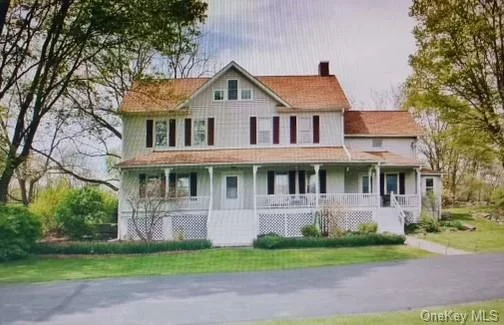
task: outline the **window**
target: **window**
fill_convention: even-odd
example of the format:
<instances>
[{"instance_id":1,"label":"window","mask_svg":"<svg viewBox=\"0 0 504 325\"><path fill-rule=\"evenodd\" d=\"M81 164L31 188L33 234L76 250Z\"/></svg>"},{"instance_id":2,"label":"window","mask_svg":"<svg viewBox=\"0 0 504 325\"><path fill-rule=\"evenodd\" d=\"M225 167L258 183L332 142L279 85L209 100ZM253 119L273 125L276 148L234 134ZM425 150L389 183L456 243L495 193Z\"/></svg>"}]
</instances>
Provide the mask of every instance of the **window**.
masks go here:
<instances>
[{"instance_id":1,"label":"window","mask_svg":"<svg viewBox=\"0 0 504 325\"><path fill-rule=\"evenodd\" d=\"M425 188L427 193L432 192L434 192L434 182L433 178L426 178L425 181Z\"/></svg>"},{"instance_id":2,"label":"window","mask_svg":"<svg viewBox=\"0 0 504 325\"><path fill-rule=\"evenodd\" d=\"M298 128L298 143L304 144L308 143L312 143L312 122L311 124L312 119L309 117L301 117L300 119L299 117Z\"/></svg>"},{"instance_id":3,"label":"window","mask_svg":"<svg viewBox=\"0 0 504 325\"><path fill-rule=\"evenodd\" d=\"M194 123L193 128L193 139L194 145L201 145L206 144L207 138L207 133L206 120L204 119L195 119L193 123Z\"/></svg>"},{"instance_id":4,"label":"window","mask_svg":"<svg viewBox=\"0 0 504 325\"><path fill-rule=\"evenodd\" d=\"M275 174L275 189L274 193L280 195L285 194L289 194L289 181L288 174L286 173L279 173Z\"/></svg>"},{"instance_id":5,"label":"window","mask_svg":"<svg viewBox=\"0 0 504 325\"><path fill-rule=\"evenodd\" d=\"M369 185L369 176L367 175L363 175L361 179L361 189L362 193L371 193ZM372 177L371 179L371 189L373 185L372 182Z\"/></svg>"},{"instance_id":6,"label":"window","mask_svg":"<svg viewBox=\"0 0 504 325\"><path fill-rule=\"evenodd\" d=\"M155 124L155 134L156 132L155 142L156 146L162 147L166 147L168 145L167 141L168 137L168 125L167 121L156 121Z\"/></svg>"},{"instance_id":7,"label":"window","mask_svg":"<svg viewBox=\"0 0 504 325\"><path fill-rule=\"evenodd\" d=\"M271 144L272 142L272 122L271 118L259 118L259 130L258 132L259 144Z\"/></svg>"},{"instance_id":8,"label":"window","mask_svg":"<svg viewBox=\"0 0 504 325\"><path fill-rule=\"evenodd\" d=\"M241 100L251 100L252 98L252 90L250 89L242 89L241 92Z\"/></svg>"},{"instance_id":9,"label":"window","mask_svg":"<svg viewBox=\"0 0 504 325\"><path fill-rule=\"evenodd\" d=\"M383 144L383 140L381 139L372 139L372 147L375 148L381 148Z\"/></svg>"},{"instance_id":10,"label":"window","mask_svg":"<svg viewBox=\"0 0 504 325\"><path fill-rule=\"evenodd\" d=\"M177 174L176 181L176 189L175 187L177 197L184 197L189 196L190 192L190 178L188 174Z\"/></svg>"},{"instance_id":11,"label":"window","mask_svg":"<svg viewBox=\"0 0 504 325\"><path fill-rule=\"evenodd\" d=\"M397 194L398 192L398 175L396 174L386 174L386 194L391 194L389 193L394 192L394 194Z\"/></svg>"},{"instance_id":12,"label":"window","mask_svg":"<svg viewBox=\"0 0 504 325\"><path fill-rule=\"evenodd\" d=\"M147 176L146 182L143 186L145 187L144 192L145 193L146 197L160 197L162 196L161 185L162 187L160 176L156 175L151 175Z\"/></svg>"},{"instance_id":13,"label":"window","mask_svg":"<svg viewBox=\"0 0 504 325\"><path fill-rule=\"evenodd\" d=\"M228 100L237 100L238 98L238 80L228 80Z\"/></svg>"},{"instance_id":14,"label":"window","mask_svg":"<svg viewBox=\"0 0 504 325\"><path fill-rule=\"evenodd\" d=\"M310 173L311 174L308 174L307 192L308 193L316 193L316 176L314 173Z\"/></svg>"},{"instance_id":15,"label":"window","mask_svg":"<svg viewBox=\"0 0 504 325\"><path fill-rule=\"evenodd\" d=\"M226 176L226 198L229 199L237 199L238 197L238 177L236 176Z\"/></svg>"},{"instance_id":16,"label":"window","mask_svg":"<svg viewBox=\"0 0 504 325\"><path fill-rule=\"evenodd\" d=\"M215 101L223 101L225 96L224 94L224 90L214 90L213 99Z\"/></svg>"}]
</instances>

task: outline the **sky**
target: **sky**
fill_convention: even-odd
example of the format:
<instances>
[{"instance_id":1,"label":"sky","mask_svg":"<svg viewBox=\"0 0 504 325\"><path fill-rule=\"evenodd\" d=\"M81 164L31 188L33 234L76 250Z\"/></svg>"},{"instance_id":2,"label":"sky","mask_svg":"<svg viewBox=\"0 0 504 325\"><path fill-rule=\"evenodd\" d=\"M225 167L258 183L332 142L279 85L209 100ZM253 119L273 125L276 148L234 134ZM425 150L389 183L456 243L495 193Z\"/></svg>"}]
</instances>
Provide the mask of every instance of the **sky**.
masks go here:
<instances>
[{"instance_id":1,"label":"sky","mask_svg":"<svg viewBox=\"0 0 504 325\"><path fill-rule=\"evenodd\" d=\"M415 52L415 42L411 32L414 26L414 20L407 15L411 1L405 0L229 0L208 0L208 17L204 29L205 37L204 50L212 56L217 69L234 60L254 75L282 75L317 74L319 61L330 61L330 72L336 75L355 108L376 108L376 97L401 84L411 72L408 62L408 57ZM379 107L385 109L392 107Z\"/></svg>"}]
</instances>

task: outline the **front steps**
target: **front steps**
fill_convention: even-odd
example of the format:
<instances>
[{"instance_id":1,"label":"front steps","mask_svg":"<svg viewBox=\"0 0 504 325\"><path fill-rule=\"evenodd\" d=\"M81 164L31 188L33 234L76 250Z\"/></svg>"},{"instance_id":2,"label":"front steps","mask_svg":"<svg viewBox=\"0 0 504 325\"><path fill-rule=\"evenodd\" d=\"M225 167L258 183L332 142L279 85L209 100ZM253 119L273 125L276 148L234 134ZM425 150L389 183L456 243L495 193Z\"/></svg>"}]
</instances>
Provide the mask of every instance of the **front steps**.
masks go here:
<instances>
[{"instance_id":1,"label":"front steps","mask_svg":"<svg viewBox=\"0 0 504 325\"><path fill-rule=\"evenodd\" d=\"M215 210L211 211L211 215L208 221L208 239L212 241L213 246L250 246L255 238L257 226L254 214L254 210L250 209L246 210L240 209L242 210Z\"/></svg>"},{"instance_id":2,"label":"front steps","mask_svg":"<svg viewBox=\"0 0 504 325\"><path fill-rule=\"evenodd\" d=\"M382 233L387 232L402 235L404 235L404 230L399 219L399 214L396 208L390 207L381 207L377 209L376 220L378 224L378 232Z\"/></svg>"}]
</instances>

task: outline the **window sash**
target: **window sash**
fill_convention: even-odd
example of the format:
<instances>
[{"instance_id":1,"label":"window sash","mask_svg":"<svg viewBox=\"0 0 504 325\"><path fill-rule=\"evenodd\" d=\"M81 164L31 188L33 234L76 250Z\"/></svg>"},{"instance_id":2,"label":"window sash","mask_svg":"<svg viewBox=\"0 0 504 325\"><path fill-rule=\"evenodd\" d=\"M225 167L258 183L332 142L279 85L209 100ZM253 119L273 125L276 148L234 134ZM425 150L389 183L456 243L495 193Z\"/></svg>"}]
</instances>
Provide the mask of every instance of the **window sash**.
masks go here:
<instances>
[{"instance_id":1,"label":"window sash","mask_svg":"<svg viewBox=\"0 0 504 325\"><path fill-rule=\"evenodd\" d=\"M275 175L275 181L274 185L275 189L274 193L280 195L290 194L289 193L289 178L287 173L278 173L276 174Z\"/></svg>"},{"instance_id":2,"label":"window sash","mask_svg":"<svg viewBox=\"0 0 504 325\"><path fill-rule=\"evenodd\" d=\"M204 119L197 119L193 120L193 139L194 145L202 145L207 143L207 121Z\"/></svg>"},{"instance_id":3,"label":"window sash","mask_svg":"<svg viewBox=\"0 0 504 325\"><path fill-rule=\"evenodd\" d=\"M258 129L258 140L259 144L271 144L272 142L272 132L273 126L272 119L270 118L259 118Z\"/></svg>"},{"instance_id":4,"label":"window sash","mask_svg":"<svg viewBox=\"0 0 504 325\"><path fill-rule=\"evenodd\" d=\"M383 140L381 139L372 139L372 147L375 148L381 148L383 145Z\"/></svg>"},{"instance_id":5,"label":"window sash","mask_svg":"<svg viewBox=\"0 0 504 325\"><path fill-rule=\"evenodd\" d=\"M425 184L426 192L434 192L434 180L431 178L427 178Z\"/></svg>"},{"instance_id":6,"label":"window sash","mask_svg":"<svg viewBox=\"0 0 504 325\"><path fill-rule=\"evenodd\" d=\"M238 98L238 80L228 80L228 100L237 100Z\"/></svg>"},{"instance_id":7,"label":"window sash","mask_svg":"<svg viewBox=\"0 0 504 325\"><path fill-rule=\"evenodd\" d=\"M168 145L168 121L164 120L162 121L156 121L155 124L155 145L159 147L167 147Z\"/></svg>"},{"instance_id":8,"label":"window sash","mask_svg":"<svg viewBox=\"0 0 504 325\"><path fill-rule=\"evenodd\" d=\"M241 100L251 100L252 98L252 89L241 89L240 93L241 97L240 96Z\"/></svg>"},{"instance_id":9,"label":"window sash","mask_svg":"<svg viewBox=\"0 0 504 325\"><path fill-rule=\"evenodd\" d=\"M216 101L224 101L225 99L225 91L223 90L214 90L213 96L213 100Z\"/></svg>"},{"instance_id":10,"label":"window sash","mask_svg":"<svg viewBox=\"0 0 504 325\"><path fill-rule=\"evenodd\" d=\"M176 176L175 189L177 198L178 197L188 197L190 194L190 178L189 174L177 174Z\"/></svg>"},{"instance_id":11,"label":"window sash","mask_svg":"<svg viewBox=\"0 0 504 325\"><path fill-rule=\"evenodd\" d=\"M299 117L298 120L297 124L298 139L298 143L303 144L312 143L312 134L313 136L312 127L312 118L308 117Z\"/></svg>"}]
</instances>

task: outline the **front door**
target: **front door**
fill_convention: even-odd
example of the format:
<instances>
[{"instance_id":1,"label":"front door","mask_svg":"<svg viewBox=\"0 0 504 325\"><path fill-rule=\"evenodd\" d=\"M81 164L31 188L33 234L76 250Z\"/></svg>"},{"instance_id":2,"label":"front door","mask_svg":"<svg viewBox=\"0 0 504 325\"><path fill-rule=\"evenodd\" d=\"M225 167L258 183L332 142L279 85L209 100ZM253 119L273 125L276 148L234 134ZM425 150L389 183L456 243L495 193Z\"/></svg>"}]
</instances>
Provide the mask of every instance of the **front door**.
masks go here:
<instances>
[{"instance_id":1,"label":"front door","mask_svg":"<svg viewBox=\"0 0 504 325\"><path fill-rule=\"evenodd\" d=\"M398 175L396 174L386 174L386 185L385 183L386 190L386 194L390 194L392 191L394 194L398 194Z\"/></svg>"},{"instance_id":2,"label":"front door","mask_svg":"<svg viewBox=\"0 0 504 325\"><path fill-rule=\"evenodd\" d=\"M227 174L223 174L222 183L222 209L241 209L243 200L242 195L242 178L240 174L236 173L231 173Z\"/></svg>"}]
</instances>

